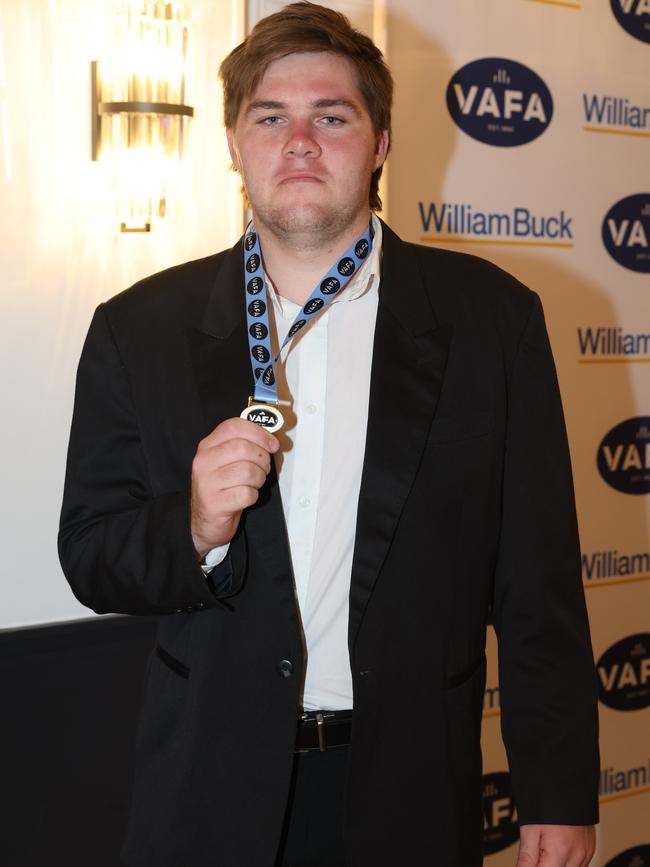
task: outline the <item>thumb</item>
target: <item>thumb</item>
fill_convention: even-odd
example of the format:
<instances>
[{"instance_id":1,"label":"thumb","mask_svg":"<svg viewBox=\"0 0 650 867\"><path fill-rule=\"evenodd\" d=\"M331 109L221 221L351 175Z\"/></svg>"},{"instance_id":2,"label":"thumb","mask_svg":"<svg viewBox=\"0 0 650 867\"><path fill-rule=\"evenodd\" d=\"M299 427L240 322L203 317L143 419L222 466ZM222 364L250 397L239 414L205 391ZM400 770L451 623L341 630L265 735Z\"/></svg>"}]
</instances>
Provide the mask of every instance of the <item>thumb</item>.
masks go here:
<instances>
[{"instance_id":1,"label":"thumb","mask_svg":"<svg viewBox=\"0 0 650 867\"><path fill-rule=\"evenodd\" d=\"M540 853L541 829L531 826L522 826L520 829L520 839L518 859L515 867L538 867Z\"/></svg>"}]
</instances>

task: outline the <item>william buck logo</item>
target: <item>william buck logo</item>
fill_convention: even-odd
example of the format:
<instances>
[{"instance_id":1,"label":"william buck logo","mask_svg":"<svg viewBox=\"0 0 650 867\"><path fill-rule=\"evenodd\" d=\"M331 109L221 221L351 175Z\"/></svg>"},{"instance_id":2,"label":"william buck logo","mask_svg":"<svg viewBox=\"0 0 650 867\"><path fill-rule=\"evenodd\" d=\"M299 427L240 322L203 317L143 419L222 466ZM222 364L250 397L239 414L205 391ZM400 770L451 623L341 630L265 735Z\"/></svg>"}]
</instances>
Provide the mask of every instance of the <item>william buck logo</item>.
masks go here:
<instances>
[{"instance_id":1,"label":"william buck logo","mask_svg":"<svg viewBox=\"0 0 650 867\"><path fill-rule=\"evenodd\" d=\"M541 135L550 123L553 113L553 100L548 87L537 73L520 63L505 58L485 58L468 63L456 72L448 84L446 98L448 109L453 120L465 133L485 144L502 147L508 147L526 144Z\"/></svg>"},{"instance_id":2,"label":"william buck logo","mask_svg":"<svg viewBox=\"0 0 650 867\"><path fill-rule=\"evenodd\" d=\"M650 0L610 0L613 13L620 25L632 36L642 41L650 43Z\"/></svg>"},{"instance_id":3,"label":"william buck logo","mask_svg":"<svg viewBox=\"0 0 650 867\"><path fill-rule=\"evenodd\" d=\"M605 216L602 226L602 240L608 252L616 262L626 268L642 273L650 273L650 193L632 195L622 199L612 206Z\"/></svg>"},{"instance_id":4,"label":"william buck logo","mask_svg":"<svg viewBox=\"0 0 650 867\"><path fill-rule=\"evenodd\" d=\"M503 850L516 842L519 837L518 818L513 798L509 772L495 772L483 776L483 813L484 819L483 850L485 855L490 855Z\"/></svg>"},{"instance_id":5,"label":"william buck logo","mask_svg":"<svg viewBox=\"0 0 650 867\"><path fill-rule=\"evenodd\" d=\"M605 867L650 867L650 844L644 845L636 846L621 853L606 864Z\"/></svg>"},{"instance_id":6,"label":"william buck logo","mask_svg":"<svg viewBox=\"0 0 650 867\"><path fill-rule=\"evenodd\" d=\"M650 633L641 633L629 636L617 642L604 652L597 664L600 701L606 706L616 710L631 711L643 709L650 706Z\"/></svg>"},{"instance_id":7,"label":"william buck logo","mask_svg":"<svg viewBox=\"0 0 650 867\"><path fill-rule=\"evenodd\" d=\"M598 789L599 799L602 804L622 796L629 797L646 794L650 781L650 757L639 764L622 768L614 766L603 767L600 771ZM630 862L628 867L639 867L639 862Z\"/></svg>"},{"instance_id":8,"label":"william buck logo","mask_svg":"<svg viewBox=\"0 0 650 867\"><path fill-rule=\"evenodd\" d=\"M650 492L650 417L637 417L623 421L610 430L603 439L598 450L597 463L600 474L606 483L620 492L630 494L646 494Z\"/></svg>"}]
</instances>

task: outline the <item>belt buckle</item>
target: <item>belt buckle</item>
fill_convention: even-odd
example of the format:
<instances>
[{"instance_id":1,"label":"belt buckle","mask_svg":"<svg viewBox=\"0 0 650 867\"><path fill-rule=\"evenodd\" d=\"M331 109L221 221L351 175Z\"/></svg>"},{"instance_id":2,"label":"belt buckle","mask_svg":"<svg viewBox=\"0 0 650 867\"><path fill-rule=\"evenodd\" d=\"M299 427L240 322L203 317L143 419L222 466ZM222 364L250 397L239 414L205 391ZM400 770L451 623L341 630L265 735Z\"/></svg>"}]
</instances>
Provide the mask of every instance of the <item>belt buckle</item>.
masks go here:
<instances>
[{"instance_id":1,"label":"belt buckle","mask_svg":"<svg viewBox=\"0 0 650 867\"><path fill-rule=\"evenodd\" d=\"M311 719L315 720L318 739L318 748L321 753L327 751L325 732L325 718L335 714L319 711L308 711L302 713L300 718L303 723ZM295 752L310 752L312 748L299 749Z\"/></svg>"},{"instance_id":2,"label":"belt buckle","mask_svg":"<svg viewBox=\"0 0 650 867\"><path fill-rule=\"evenodd\" d=\"M324 720L322 712L317 712L315 716L317 724L317 731L318 735L319 749L321 753L326 751L326 748L324 732Z\"/></svg>"}]
</instances>

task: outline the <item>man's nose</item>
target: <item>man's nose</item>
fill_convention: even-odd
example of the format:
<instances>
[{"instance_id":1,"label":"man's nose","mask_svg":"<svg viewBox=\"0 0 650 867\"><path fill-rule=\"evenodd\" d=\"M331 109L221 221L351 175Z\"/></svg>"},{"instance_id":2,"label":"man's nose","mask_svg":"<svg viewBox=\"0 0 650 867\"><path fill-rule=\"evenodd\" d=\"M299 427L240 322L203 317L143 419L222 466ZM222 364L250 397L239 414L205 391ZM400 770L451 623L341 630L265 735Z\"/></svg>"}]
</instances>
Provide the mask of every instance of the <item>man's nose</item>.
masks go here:
<instances>
[{"instance_id":1,"label":"man's nose","mask_svg":"<svg viewBox=\"0 0 650 867\"><path fill-rule=\"evenodd\" d=\"M289 134L285 143L283 151L283 155L290 157L312 157L319 156L321 152L321 148L314 136L313 130L311 126L308 122L297 121L292 123L289 128Z\"/></svg>"}]
</instances>

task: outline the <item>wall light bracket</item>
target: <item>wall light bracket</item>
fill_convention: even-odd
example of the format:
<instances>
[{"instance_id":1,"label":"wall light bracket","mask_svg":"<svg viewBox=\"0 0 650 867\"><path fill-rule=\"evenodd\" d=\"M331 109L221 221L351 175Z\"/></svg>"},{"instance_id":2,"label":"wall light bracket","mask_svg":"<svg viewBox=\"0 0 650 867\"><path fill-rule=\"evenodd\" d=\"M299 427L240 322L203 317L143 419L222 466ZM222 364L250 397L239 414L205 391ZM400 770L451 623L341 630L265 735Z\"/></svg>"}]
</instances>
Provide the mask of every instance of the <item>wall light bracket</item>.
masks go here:
<instances>
[{"instance_id":1,"label":"wall light bracket","mask_svg":"<svg viewBox=\"0 0 650 867\"><path fill-rule=\"evenodd\" d=\"M126 0L121 14L115 16L113 51L101 62L91 62L91 157L93 161L111 161L122 232L149 232L155 219L167 216L178 197L185 170L189 120L194 116L194 109L185 103L187 52L189 23L183 18L183 5L176 1Z\"/></svg>"}]
</instances>

